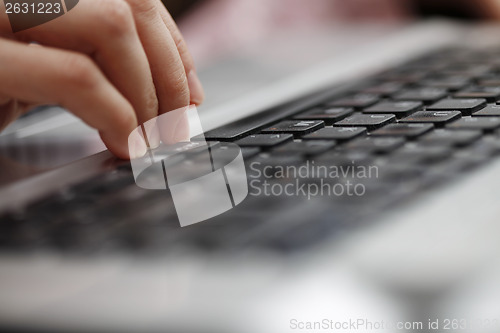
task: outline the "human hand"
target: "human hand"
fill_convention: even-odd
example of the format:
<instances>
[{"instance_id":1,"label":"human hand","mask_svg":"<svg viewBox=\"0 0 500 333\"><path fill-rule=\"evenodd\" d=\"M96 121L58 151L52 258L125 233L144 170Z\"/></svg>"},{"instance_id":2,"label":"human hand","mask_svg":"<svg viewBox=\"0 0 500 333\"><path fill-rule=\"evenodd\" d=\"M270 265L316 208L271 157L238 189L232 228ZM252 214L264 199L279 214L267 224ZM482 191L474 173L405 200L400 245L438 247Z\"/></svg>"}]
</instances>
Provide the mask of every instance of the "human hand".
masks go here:
<instances>
[{"instance_id":1,"label":"human hand","mask_svg":"<svg viewBox=\"0 0 500 333\"><path fill-rule=\"evenodd\" d=\"M200 104L205 97L196 73L193 61L181 34L171 16L159 0L81 0L76 7L64 15L50 22L16 33L12 32L3 2L0 7L0 128L4 127L18 116L36 105L45 104L57 104L71 111L89 125L97 129L107 147L119 158L129 158L127 138L137 126L161 114L193 104Z\"/></svg>"},{"instance_id":2,"label":"human hand","mask_svg":"<svg viewBox=\"0 0 500 333\"><path fill-rule=\"evenodd\" d=\"M496 20L500 20L500 1L498 0L478 0L478 5L482 10L484 17Z\"/></svg>"}]
</instances>

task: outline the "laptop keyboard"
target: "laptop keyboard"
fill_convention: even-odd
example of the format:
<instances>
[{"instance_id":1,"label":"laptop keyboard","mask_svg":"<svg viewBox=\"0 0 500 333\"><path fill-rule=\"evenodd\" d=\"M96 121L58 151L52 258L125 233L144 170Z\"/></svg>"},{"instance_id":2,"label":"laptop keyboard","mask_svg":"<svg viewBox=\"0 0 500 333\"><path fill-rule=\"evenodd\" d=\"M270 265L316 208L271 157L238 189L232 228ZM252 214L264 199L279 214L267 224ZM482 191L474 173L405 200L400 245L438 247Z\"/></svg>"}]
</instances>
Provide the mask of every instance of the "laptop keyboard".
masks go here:
<instances>
[{"instance_id":1,"label":"laptop keyboard","mask_svg":"<svg viewBox=\"0 0 500 333\"><path fill-rule=\"evenodd\" d=\"M321 166L356 167L376 166L379 170L375 178L359 179L350 174L333 179L320 174L306 177L302 184L339 185L344 189L362 184L365 191L361 197L345 193L327 196L313 196L253 193L238 207L220 216L196 225L180 228L169 191L147 191L136 186L129 163L35 202L22 209L5 213L0 220L0 248L6 251L36 251L43 250L74 253L128 252L137 253L161 253L182 249L223 250L255 247L290 252L317 244L321 240L370 223L378 214L414 199L426 191L451 181L459 180L472 170L485 164L500 153L500 49L480 50L457 49L441 50L368 78L348 91L302 108L286 108L254 116L206 133L205 138L214 143L211 149L225 149L226 142L234 142L241 147L249 173L252 162L276 170L281 166L299 167L311 162ZM293 179L274 175L268 179L269 185L291 183Z\"/></svg>"}]
</instances>

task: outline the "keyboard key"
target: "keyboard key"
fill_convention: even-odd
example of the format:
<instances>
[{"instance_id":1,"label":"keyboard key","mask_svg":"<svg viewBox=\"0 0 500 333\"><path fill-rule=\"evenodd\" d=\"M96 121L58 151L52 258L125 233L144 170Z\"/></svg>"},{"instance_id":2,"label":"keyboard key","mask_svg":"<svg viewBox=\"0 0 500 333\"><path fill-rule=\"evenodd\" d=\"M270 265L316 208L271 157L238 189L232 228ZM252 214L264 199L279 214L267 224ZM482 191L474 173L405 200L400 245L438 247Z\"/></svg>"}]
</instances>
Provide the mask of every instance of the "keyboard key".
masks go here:
<instances>
[{"instance_id":1,"label":"keyboard key","mask_svg":"<svg viewBox=\"0 0 500 333\"><path fill-rule=\"evenodd\" d=\"M429 111L460 111L464 115L470 115L474 112L486 106L486 100L482 99L444 99L426 108Z\"/></svg>"},{"instance_id":2,"label":"keyboard key","mask_svg":"<svg viewBox=\"0 0 500 333\"><path fill-rule=\"evenodd\" d=\"M466 146L474 142L479 139L482 135L482 131L466 130L456 130L438 129L420 138L418 142L424 144L435 146L441 145L448 146L452 146L461 147Z\"/></svg>"},{"instance_id":3,"label":"keyboard key","mask_svg":"<svg viewBox=\"0 0 500 333\"><path fill-rule=\"evenodd\" d=\"M469 84L470 80L464 77L445 77L443 78L431 79L425 80L419 83L421 85L426 87L439 88L450 90L458 90L463 88Z\"/></svg>"},{"instance_id":4,"label":"keyboard key","mask_svg":"<svg viewBox=\"0 0 500 333\"><path fill-rule=\"evenodd\" d=\"M293 136L290 134L257 134L255 135L251 135L235 142L235 143L241 147L272 147L293 140Z\"/></svg>"},{"instance_id":5,"label":"keyboard key","mask_svg":"<svg viewBox=\"0 0 500 333\"><path fill-rule=\"evenodd\" d=\"M411 84L412 84L422 80L428 75L421 69L417 71L413 70L407 70L409 69L404 70L398 69L400 70L392 70L382 74L377 78L384 81Z\"/></svg>"},{"instance_id":6,"label":"keyboard key","mask_svg":"<svg viewBox=\"0 0 500 333\"><path fill-rule=\"evenodd\" d=\"M405 117L418 110L418 109L423 107L423 104L421 102L407 101L394 102L386 101L387 102L382 102L368 108L363 111L363 113L370 114L392 114L396 115L396 117L400 118Z\"/></svg>"},{"instance_id":7,"label":"keyboard key","mask_svg":"<svg viewBox=\"0 0 500 333\"><path fill-rule=\"evenodd\" d=\"M246 160L247 160L257 155L261 152L260 148L256 147L240 147L242 154L243 159Z\"/></svg>"},{"instance_id":8,"label":"keyboard key","mask_svg":"<svg viewBox=\"0 0 500 333\"><path fill-rule=\"evenodd\" d=\"M394 121L395 121L396 117L391 114L379 114L375 115L361 114L355 114L341 121L334 124L334 126L341 126L351 127L349 126L358 127L365 127L371 130L376 129Z\"/></svg>"},{"instance_id":9,"label":"keyboard key","mask_svg":"<svg viewBox=\"0 0 500 333\"><path fill-rule=\"evenodd\" d=\"M374 157L368 152L358 151L354 151L344 152L336 150L332 150L316 158L315 161L319 163L324 164L339 166L344 166L361 165L366 166L373 165Z\"/></svg>"},{"instance_id":10,"label":"keyboard key","mask_svg":"<svg viewBox=\"0 0 500 333\"><path fill-rule=\"evenodd\" d=\"M303 107L299 104L285 107L279 107L275 108L270 112L265 112L250 116L206 132L204 135L205 139L211 141L215 140L220 141L234 141L251 134L256 134L261 129L285 119L292 117L299 112L303 110L305 106ZM199 141L199 139L193 138L192 141Z\"/></svg>"},{"instance_id":11,"label":"keyboard key","mask_svg":"<svg viewBox=\"0 0 500 333\"><path fill-rule=\"evenodd\" d=\"M478 98L485 99L489 102L495 102L500 99L500 87L476 87L474 88L469 88L458 92L453 96L456 98Z\"/></svg>"},{"instance_id":12,"label":"keyboard key","mask_svg":"<svg viewBox=\"0 0 500 333\"><path fill-rule=\"evenodd\" d=\"M431 88L417 88L415 89L410 89L393 95L393 99L403 101L420 101L426 104L429 104L434 102L447 96L447 92L445 89Z\"/></svg>"},{"instance_id":13,"label":"keyboard key","mask_svg":"<svg viewBox=\"0 0 500 333\"><path fill-rule=\"evenodd\" d=\"M496 156L500 154L500 142L498 138L492 137L483 137L472 145L469 149L470 149L470 155Z\"/></svg>"},{"instance_id":14,"label":"keyboard key","mask_svg":"<svg viewBox=\"0 0 500 333\"><path fill-rule=\"evenodd\" d=\"M441 179L448 177L452 177L452 178L458 174L473 170L486 162L491 158L484 156L471 156L465 151L461 151L455 154L452 159L440 164L431 170L432 173L437 175Z\"/></svg>"},{"instance_id":15,"label":"keyboard key","mask_svg":"<svg viewBox=\"0 0 500 333\"><path fill-rule=\"evenodd\" d=\"M269 154L261 154L254 159L251 163L256 163L253 165L260 166L270 166L274 167L281 166L299 166L304 164L304 157L297 154L292 155L274 154L267 153ZM265 176L262 173L261 176Z\"/></svg>"},{"instance_id":16,"label":"keyboard key","mask_svg":"<svg viewBox=\"0 0 500 333\"><path fill-rule=\"evenodd\" d=\"M442 73L446 75L461 76L472 78L475 78L483 76L488 73L492 72L492 67L488 65L474 65L470 66L451 66L447 69L443 70Z\"/></svg>"},{"instance_id":17,"label":"keyboard key","mask_svg":"<svg viewBox=\"0 0 500 333\"><path fill-rule=\"evenodd\" d=\"M344 107L355 108L359 109L368 107L378 102L379 99L377 95L367 94L359 94L339 99L326 103L327 107Z\"/></svg>"},{"instance_id":18,"label":"keyboard key","mask_svg":"<svg viewBox=\"0 0 500 333\"><path fill-rule=\"evenodd\" d=\"M383 137L370 137L366 138L357 139L348 143L340 149L345 152L354 151L362 151L371 153L382 154L390 153L403 145L407 141L403 138Z\"/></svg>"},{"instance_id":19,"label":"keyboard key","mask_svg":"<svg viewBox=\"0 0 500 333\"><path fill-rule=\"evenodd\" d=\"M487 76L482 78L478 80L478 84L479 86L488 87L500 87L500 76L496 75L494 76Z\"/></svg>"},{"instance_id":20,"label":"keyboard key","mask_svg":"<svg viewBox=\"0 0 500 333\"><path fill-rule=\"evenodd\" d=\"M330 150L336 146L336 141L316 140L312 141L290 142L273 149L271 153L285 154L287 155L294 154L298 154L308 156L312 156L321 154L326 152Z\"/></svg>"},{"instance_id":21,"label":"keyboard key","mask_svg":"<svg viewBox=\"0 0 500 333\"><path fill-rule=\"evenodd\" d=\"M395 164L391 165L384 165L379 168L379 175L378 179L384 182L393 183L396 185L402 182L411 181L421 181L425 174L426 168L421 166L416 165L412 166L403 164L404 165Z\"/></svg>"},{"instance_id":22,"label":"keyboard key","mask_svg":"<svg viewBox=\"0 0 500 333\"><path fill-rule=\"evenodd\" d=\"M305 120L323 120L326 124L330 125L347 117L353 114L354 110L351 108L317 108L300 114L294 117L294 119Z\"/></svg>"},{"instance_id":23,"label":"keyboard key","mask_svg":"<svg viewBox=\"0 0 500 333\"><path fill-rule=\"evenodd\" d=\"M286 121L283 121L275 125L262 130L262 133L268 134L279 133L286 133L293 134L296 136L304 135L314 131L321 128L325 125L323 121L315 120L290 120Z\"/></svg>"},{"instance_id":24,"label":"keyboard key","mask_svg":"<svg viewBox=\"0 0 500 333\"><path fill-rule=\"evenodd\" d=\"M486 107L472 114L473 117L481 117L485 116L496 117L500 117L500 105L487 105Z\"/></svg>"},{"instance_id":25,"label":"keyboard key","mask_svg":"<svg viewBox=\"0 0 500 333\"><path fill-rule=\"evenodd\" d=\"M95 195L99 195L99 196L119 191L130 185L134 184L134 179L133 175L127 172L114 171L112 172L100 174L90 179L83 183L78 184L72 188L76 193L83 194Z\"/></svg>"},{"instance_id":26,"label":"keyboard key","mask_svg":"<svg viewBox=\"0 0 500 333\"><path fill-rule=\"evenodd\" d=\"M447 123L457 119L461 117L461 112L457 111L419 111L408 117L400 120L400 122L405 123L432 123L436 126L442 126Z\"/></svg>"},{"instance_id":27,"label":"keyboard key","mask_svg":"<svg viewBox=\"0 0 500 333\"><path fill-rule=\"evenodd\" d=\"M465 117L452 123L446 126L450 129L468 129L473 130L492 131L500 127L500 118L496 117Z\"/></svg>"},{"instance_id":28,"label":"keyboard key","mask_svg":"<svg viewBox=\"0 0 500 333\"><path fill-rule=\"evenodd\" d=\"M388 136L397 137L402 136L410 138L415 138L424 134L430 131L434 128L434 124L420 124L402 123L397 124L390 124L371 133L372 136Z\"/></svg>"},{"instance_id":29,"label":"keyboard key","mask_svg":"<svg viewBox=\"0 0 500 333\"><path fill-rule=\"evenodd\" d=\"M441 146L432 147L419 145L418 143L416 144L408 144L403 147L399 149L390 156L388 160L388 164L394 164L403 163L411 165L422 164L431 164L443 161L450 157L453 151L449 147Z\"/></svg>"},{"instance_id":30,"label":"keyboard key","mask_svg":"<svg viewBox=\"0 0 500 333\"><path fill-rule=\"evenodd\" d=\"M396 93L404 87L404 84L397 82L386 82L384 83L379 84L372 86L371 86L363 90L363 93L380 95L385 96L389 96Z\"/></svg>"},{"instance_id":31,"label":"keyboard key","mask_svg":"<svg viewBox=\"0 0 500 333\"><path fill-rule=\"evenodd\" d=\"M206 148L214 149L220 146L220 142L216 141L200 142L202 141L196 141L192 142L182 142L171 145L161 145L153 150L157 156L161 156L163 154L166 156L177 154L194 154L203 153L208 149Z\"/></svg>"},{"instance_id":32,"label":"keyboard key","mask_svg":"<svg viewBox=\"0 0 500 333\"><path fill-rule=\"evenodd\" d=\"M345 141L350 140L366 133L366 128L362 127L329 127L327 128L323 128L315 132L308 134L301 139L308 140L328 140Z\"/></svg>"}]
</instances>

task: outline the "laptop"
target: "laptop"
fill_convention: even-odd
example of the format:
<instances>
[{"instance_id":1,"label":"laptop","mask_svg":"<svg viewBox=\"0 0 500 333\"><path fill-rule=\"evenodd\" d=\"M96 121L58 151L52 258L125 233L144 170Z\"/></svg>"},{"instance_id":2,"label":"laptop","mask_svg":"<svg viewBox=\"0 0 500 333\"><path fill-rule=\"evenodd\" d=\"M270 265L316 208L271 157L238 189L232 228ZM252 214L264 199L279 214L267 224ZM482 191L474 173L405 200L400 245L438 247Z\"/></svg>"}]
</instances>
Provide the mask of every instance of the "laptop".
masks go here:
<instances>
[{"instance_id":1,"label":"laptop","mask_svg":"<svg viewBox=\"0 0 500 333\"><path fill-rule=\"evenodd\" d=\"M208 101L198 112L205 142L213 157L235 145L246 175L246 195L221 214L183 226L174 188L154 190L139 186L133 163L114 158L99 141L95 133L74 117L54 106L41 109L18 120L0 135L1 168L0 205L0 331L7 332L301 332L446 331L497 332L500 318L498 303L500 207L497 201L500 195L500 46L497 26L470 25L440 20L409 25L340 31L334 27L309 39L291 39L258 54L234 54L199 71L207 89ZM211 188L188 187L184 197L193 213L215 196ZM198 170L199 165L183 158L196 156L200 152L187 150L178 160L166 158L169 167ZM193 147L200 144L193 136Z\"/></svg>"}]
</instances>

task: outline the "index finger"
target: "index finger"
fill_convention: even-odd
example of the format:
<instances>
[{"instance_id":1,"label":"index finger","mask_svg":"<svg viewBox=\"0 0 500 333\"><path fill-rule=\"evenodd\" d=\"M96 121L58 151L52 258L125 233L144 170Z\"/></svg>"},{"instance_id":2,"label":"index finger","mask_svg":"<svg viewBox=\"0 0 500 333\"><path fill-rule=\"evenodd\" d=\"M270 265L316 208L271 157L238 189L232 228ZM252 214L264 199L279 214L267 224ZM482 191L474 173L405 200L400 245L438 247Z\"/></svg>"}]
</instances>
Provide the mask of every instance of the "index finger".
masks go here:
<instances>
[{"instance_id":1,"label":"index finger","mask_svg":"<svg viewBox=\"0 0 500 333\"><path fill-rule=\"evenodd\" d=\"M162 3L158 0L157 4L161 17L168 30L169 30L176 45L184 66L185 72L187 76L190 93L190 102L193 104L199 105L204 101L205 96L203 88L196 71L195 63L182 34L177 25L170 14Z\"/></svg>"}]
</instances>

